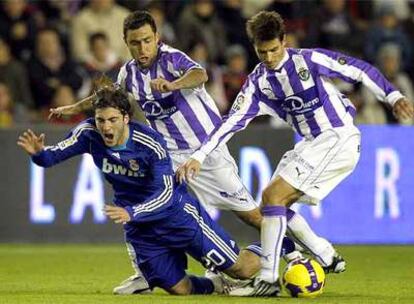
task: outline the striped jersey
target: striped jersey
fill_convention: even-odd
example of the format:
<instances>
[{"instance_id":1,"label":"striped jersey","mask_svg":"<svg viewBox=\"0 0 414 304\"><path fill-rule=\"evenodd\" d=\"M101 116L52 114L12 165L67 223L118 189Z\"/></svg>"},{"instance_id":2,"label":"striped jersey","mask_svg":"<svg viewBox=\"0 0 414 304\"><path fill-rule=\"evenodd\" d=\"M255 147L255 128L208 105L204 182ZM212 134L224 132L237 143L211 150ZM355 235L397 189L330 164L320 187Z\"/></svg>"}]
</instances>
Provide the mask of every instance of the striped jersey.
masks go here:
<instances>
[{"instance_id":1,"label":"striped jersey","mask_svg":"<svg viewBox=\"0 0 414 304\"><path fill-rule=\"evenodd\" d=\"M132 95L143 111L152 128L161 133L166 141L168 150L195 150L205 141L207 137L221 122L221 117L213 99L206 91L203 84L198 88L177 90L166 93L162 93L151 90L150 81L157 78L163 78L169 81L173 81L192 69L201 69L202 67L182 52L165 44L159 44L157 57L151 67L142 70L134 59L126 63L119 71L117 83Z\"/></svg>"},{"instance_id":2,"label":"striped jersey","mask_svg":"<svg viewBox=\"0 0 414 304\"><path fill-rule=\"evenodd\" d=\"M275 69L269 69L262 63L258 64L254 70L249 76L235 100L229 113L223 120L222 125L215 129L199 150L194 153L192 157L202 162L206 156L219 145L227 142L235 132L244 129L251 120L257 116L266 114L279 117L292 127L300 136L310 139L317 137L320 133L328 129L352 125L356 110L348 98L335 87L331 79L338 78L351 83L360 82L373 92L379 100L393 105L400 98L404 96L394 88L376 68L361 60L335 52L322 49L302 49L286 48L284 57Z\"/></svg>"},{"instance_id":3,"label":"striped jersey","mask_svg":"<svg viewBox=\"0 0 414 304\"><path fill-rule=\"evenodd\" d=\"M95 120L91 118L86 120L73 129L64 140L52 146L48 146L36 155L32 156L32 160L41 167L49 167L76 155L87 153L91 154L96 165L102 172L106 180L112 185L114 192L114 202L117 206L124 207L129 213L133 222L137 223L157 220L175 212L180 205L182 194L185 189L185 185L179 185L175 182L171 159L166 151L165 143L160 134L148 127L135 122L129 122L130 136L125 146L118 149L107 147L96 127Z\"/></svg>"}]
</instances>

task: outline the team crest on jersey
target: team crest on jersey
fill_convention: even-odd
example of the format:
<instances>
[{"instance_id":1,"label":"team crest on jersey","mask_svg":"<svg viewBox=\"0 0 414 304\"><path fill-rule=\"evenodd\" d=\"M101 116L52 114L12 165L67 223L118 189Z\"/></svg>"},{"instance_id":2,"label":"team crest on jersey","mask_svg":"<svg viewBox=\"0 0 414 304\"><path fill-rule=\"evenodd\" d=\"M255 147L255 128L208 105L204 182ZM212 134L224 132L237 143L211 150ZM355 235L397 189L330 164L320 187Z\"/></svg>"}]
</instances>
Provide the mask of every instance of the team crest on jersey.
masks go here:
<instances>
[{"instance_id":1,"label":"team crest on jersey","mask_svg":"<svg viewBox=\"0 0 414 304\"><path fill-rule=\"evenodd\" d=\"M339 57L337 61L338 61L339 64L344 65L348 62L347 61L346 58L342 57Z\"/></svg>"},{"instance_id":2,"label":"team crest on jersey","mask_svg":"<svg viewBox=\"0 0 414 304\"><path fill-rule=\"evenodd\" d=\"M300 68L298 72L299 78L303 81L307 81L309 79L310 75L310 74L309 70L304 68Z\"/></svg>"},{"instance_id":3,"label":"team crest on jersey","mask_svg":"<svg viewBox=\"0 0 414 304\"><path fill-rule=\"evenodd\" d=\"M234 102L232 106L231 111L235 112L240 110L242 106L244 103L245 99L244 95L239 95Z\"/></svg>"},{"instance_id":4,"label":"team crest on jersey","mask_svg":"<svg viewBox=\"0 0 414 304\"><path fill-rule=\"evenodd\" d=\"M129 166L132 171L138 171L139 169L139 165L137 161L133 159L130 159L129 162Z\"/></svg>"}]
</instances>

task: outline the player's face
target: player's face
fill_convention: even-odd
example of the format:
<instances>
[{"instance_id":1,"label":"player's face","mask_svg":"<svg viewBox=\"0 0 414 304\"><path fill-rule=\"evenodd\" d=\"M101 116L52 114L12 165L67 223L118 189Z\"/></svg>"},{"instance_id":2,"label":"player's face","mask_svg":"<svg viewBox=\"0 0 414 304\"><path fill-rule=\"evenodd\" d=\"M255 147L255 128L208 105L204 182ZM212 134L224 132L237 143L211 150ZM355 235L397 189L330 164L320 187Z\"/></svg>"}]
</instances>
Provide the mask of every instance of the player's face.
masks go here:
<instances>
[{"instance_id":1,"label":"player's face","mask_svg":"<svg viewBox=\"0 0 414 304\"><path fill-rule=\"evenodd\" d=\"M128 47L132 57L135 59L139 66L143 68L147 68L151 66L155 59L157 55L159 38L157 33L154 32L149 24L146 24L141 27L137 29L132 30L128 30L126 34L125 41Z\"/></svg>"},{"instance_id":2,"label":"player's face","mask_svg":"<svg viewBox=\"0 0 414 304\"><path fill-rule=\"evenodd\" d=\"M254 46L257 54L259 58L259 60L265 64L267 68L272 69L276 68L279 63L280 63L284 56L285 48L285 42L284 38L282 41L278 38L276 38L271 40L265 41L255 42Z\"/></svg>"},{"instance_id":3,"label":"player's face","mask_svg":"<svg viewBox=\"0 0 414 304\"><path fill-rule=\"evenodd\" d=\"M107 107L109 108L96 109L95 114L96 125L104 141L106 146L113 147L119 145L123 145L129 137L129 129L128 127L129 119L128 115L123 115L117 108Z\"/></svg>"}]
</instances>

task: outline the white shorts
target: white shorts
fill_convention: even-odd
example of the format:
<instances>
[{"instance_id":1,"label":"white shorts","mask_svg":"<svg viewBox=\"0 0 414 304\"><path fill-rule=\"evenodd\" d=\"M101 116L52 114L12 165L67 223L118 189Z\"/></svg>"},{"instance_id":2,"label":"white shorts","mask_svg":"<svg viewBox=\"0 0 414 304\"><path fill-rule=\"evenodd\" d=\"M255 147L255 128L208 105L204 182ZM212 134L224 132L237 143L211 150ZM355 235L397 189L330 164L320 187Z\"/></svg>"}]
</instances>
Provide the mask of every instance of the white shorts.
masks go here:
<instances>
[{"instance_id":1,"label":"white shorts","mask_svg":"<svg viewBox=\"0 0 414 304\"><path fill-rule=\"evenodd\" d=\"M326 130L316 138L312 140L303 140L296 144L294 149L285 153L277 167L273 175L272 180L279 175L292 186L306 194L297 201L315 205L326 196L343 180L352 173L359 160L360 154L360 132L355 126L351 127L344 127Z\"/></svg>"},{"instance_id":2,"label":"white shorts","mask_svg":"<svg viewBox=\"0 0 414 304\"><path fill-rule=\"evenodd\" d=\"M198 176L189 182L190 189L209 212L212 208L236 211L249 211L259 207L243 184L238 174L238 168L233 158L230 154L226 145L216 149L208 155L203 164L200 172ZM174 171L191 156L192 152L187 152L180 151L178 152L169 152L173 162Z\"/></svg>"}]
</instances>

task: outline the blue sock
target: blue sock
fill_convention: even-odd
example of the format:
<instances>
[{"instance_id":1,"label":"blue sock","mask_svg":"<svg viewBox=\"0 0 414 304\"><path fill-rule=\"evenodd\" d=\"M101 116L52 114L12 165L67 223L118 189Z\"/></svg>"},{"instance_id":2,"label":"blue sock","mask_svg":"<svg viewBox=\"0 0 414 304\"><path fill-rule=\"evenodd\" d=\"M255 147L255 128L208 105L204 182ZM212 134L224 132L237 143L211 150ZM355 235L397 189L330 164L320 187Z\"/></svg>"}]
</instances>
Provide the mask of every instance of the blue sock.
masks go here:
<instances>
[{"instance_id":1,"label":"blue sock","mask_svg":"<svg viewBox=\"0 0 414 304\"><path fill-rule=\"evenodd\" d=\"M295 250L295 244L290 238L286 237L284 237L282 245L281 256L283 256L292 252ZM248 250L254 253L260 257L261 257L262 253L262 249L261 244L259 241L256 241L249 245L245 248L244 249Z\"/></svg>"},{"instance_id":2,"label":"blue sock","mask_svg":"<svg viewBox=\"0 0 414 304\"><path fill-rule=\"evenodd\" d=\"M212 294L214 291L214 287L213 282L209 279L207 278L194 276L190 275L189 278L192 284L192 287L191 294Z\"/></svg>"}]
</instances>

